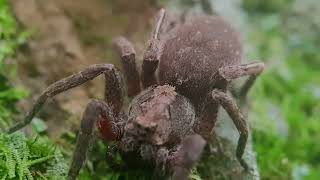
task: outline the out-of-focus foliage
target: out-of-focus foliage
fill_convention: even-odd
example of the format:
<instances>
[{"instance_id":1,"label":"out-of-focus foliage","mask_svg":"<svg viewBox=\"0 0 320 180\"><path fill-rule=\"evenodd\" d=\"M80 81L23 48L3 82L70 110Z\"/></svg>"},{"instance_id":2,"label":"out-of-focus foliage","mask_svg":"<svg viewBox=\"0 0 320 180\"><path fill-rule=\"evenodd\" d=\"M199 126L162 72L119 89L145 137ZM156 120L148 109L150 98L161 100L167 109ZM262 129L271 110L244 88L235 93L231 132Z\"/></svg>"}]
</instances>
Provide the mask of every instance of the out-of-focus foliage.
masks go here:
<instances>
[{"instance_id":1,"label":"out-of-focus foliage","mask_svg":"<svg viewBox=\"0 0 320 180\"><path fill-rule=\"evenodd\" d=\"M0 45L0 71L1 73L4 69L3 62L4 64L4 59L9 56L13 55L18 45L23 43L29 35L29 33L24 32L22 33L18 32L17 26L16 22L11 13L10 9L8 5L8 0L0 0L0 40L1 38Z\"/></svg>"},{"instance_id":2,"label":"out-of-focus foliage","mask_svg":"<svg viewBox=\"0 0 320 180\"><path fill-rule=\"evenodd\" d=\"M65 179L68 167L64 160L62 155L60 151L46 138L42 137L30 139L25 137L23 133L17 133L10 135L4 134L0 135L0 179L17 179L24 180L43 179L58 180Z\"/></svg>"},{"instance_id":3,"label":"out-of-focus foliage","mask_svg":"<svg viewBox=\"0 0 320 180\"><path fill-rule=\"evenodd\" d=\"M2 131L8 127L11 123L12 114L16 111L15 106L14 106L16 102L26 96L27 93L22 89L17 88L13 88L9 83L7 77L6 77L0 73L0 131Z\"/></svg>"},{"instance_id":4,"label":"out-of-focus foliage","mask_svg":"<svg viewBox=\"0 0 320 180\"><path fill-rule=\"evenodd\" d=\"M288 5L292 0L243 0L243 6L247 11L252 12L262 13L269 12L277 12L281 11L287 7Z\"/></svg>"},{"instance_id":5,"label":"out-of-focus foliage","mask_svg":"<svg viewBox=\"0 0 320 180\"><path fill-rule=\"evenodd\" d=\"M320 136L320 54L319 49L320 36L319 32L320 2L316 0L296 1L275 7L276 11L265 11L266 7L262 7L255 5L261 3L274 3L270 1L249 0L253 3L248 5L248 0L243 0L245 9L249 11L248 19L251 32L249 32L249 41L253 47L250 56L253 59L264 59L268 67L259 80L252 91L253 95L253 112L250 116L254 124L254 141L262 177L262 179L320 179L320 144L318 143Z\"/></svg>"},{"instance_id":6,"label":"out-of-focus foliage","mask_svg":"<svg viewBox=\"0 0 320 180\"><path fill-rule=\"evenodd\" d=\"M0 135L0 179L19 179L23 180L28 179L44 179L57 180L65 179L68 167L61 153L48 139L43 137L29 139L23 133L16 133L11 135L3 134ZM7 128L12 123L13 115L16 111L15 106L16 102L26 96L26 92L23 90L12 86L9 81L15 71L13 64L7 57L13 56L18 46L24 42L27 36L27 33L19 33L17 27L15 20L12 15L7 0L0 0L0 132Z\"/></svg>"},{"instance_id":7,"label":"out-of-focus foliage","mask_svg":"<svg viewBox=\"0 0 320 180\"><path fill-rule=\"evenodd\" d=\"M13 88L11 84L10 84L8 80L8 76L14 72L14 67L10 66L11 62L5 62L5 58L13 55L18 45L24 42L26 37L26 33L18 33L17 26L15 20L12 15L7 0L0 0L0 130L7 128L11 121L11 117L15 110L14 105L17 101L26 96L26 92L19 88Z\"/></svg>"}]
</instances>

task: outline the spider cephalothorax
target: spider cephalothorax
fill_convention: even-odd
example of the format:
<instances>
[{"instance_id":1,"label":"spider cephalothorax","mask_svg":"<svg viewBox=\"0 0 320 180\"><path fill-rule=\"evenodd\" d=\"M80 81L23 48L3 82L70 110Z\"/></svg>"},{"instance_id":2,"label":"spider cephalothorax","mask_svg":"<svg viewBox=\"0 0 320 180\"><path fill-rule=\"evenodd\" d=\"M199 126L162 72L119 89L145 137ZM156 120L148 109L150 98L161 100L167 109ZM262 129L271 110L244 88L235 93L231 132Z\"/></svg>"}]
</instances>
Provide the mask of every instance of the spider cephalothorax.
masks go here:
<instances>
[{"instance_id":1,"label":"spider cephalothorax","mask_svg":"<svg viewBox=\"0 0 320 180\"><path fill-rule=\"evenodd\" d=\"M122 154L126 154L132 152L136 152L143 160L156 162L156 166L170 166L167 161L174 157L174 154L180 146L180 144L186 137L194 135L193 128L195 120L195 111L193 106L189 100L183 96L180 95L176 92L174 87L167 85L162 86L152 86L143 91L133 99L128 110L128 119L124 127L124 134L119 143L118 147ZM170 170L172 167L168 167Z\"/></svg>"},{"instance_id":2,"label":"spider cephalothorax","mask_svg":"<svg viewBox=\"0 0 320 180\"><path fill-rule=\"evenodd\" d=\"M176 144L191 132L195 119L195 114L194 107L187 98L176 93L175 88L168 85L162 86L154 86L147 89L133 99L128 111L128 121L125 126L124 130L126 133L123 137L129 136L135 139L142 139L145 141L155 145Z\"/></svg>"},{"instance_id":3,"label":"spider cephalothorax","mask_svg":"<svg viewBox=\"0 0 320 180\"><path fill-rule=\"evenodd\" d=\"M236 155L241 165L248 170L248 166L242 158L248 135L248 128L245 120L232 97L226 94L228 84L234 79L247 75L251 76L245 83L238 96L244 97L256 78L263 70L263 63L256 63L240 65L242 56L242 47L236 31L219 17L202 16L193 18L184 23L171 23L167 26L162 26L164 19L165 11L161 10L158 22L150 40L143 59L141 79L136 67L134 49L129 41L122 37L115 39L115 44L121 57L123 67L127 82L127 94L132 99L128 109L124 111L123 104L123 87L119 71L112 64L101 64L93 65L82 71L59 81L48 87L41 95L23 121L10 129L10 133L20 129L30 123L32 119L40 109L47 99L67 90L82 84L102 74L105 75L106 83L105 100L94 100L88 104L83 116L74 154L68 177L70 179L76 178L86 158L86 154L90 141L93 136L95 126L99 131L101 137L108 141L115 141L116 148L128 163L134 161L133 166L146 162L157 169L161 169L166 174L173 174L174 179L186 179L189 171L198 160L203 150L206 140L209 140L216 122L218 109L220 105L227 111L240 133ZM159 78L155 75L159 64ZM140 78L145 89L141 91Z\"/></svg>"}]
</instances>

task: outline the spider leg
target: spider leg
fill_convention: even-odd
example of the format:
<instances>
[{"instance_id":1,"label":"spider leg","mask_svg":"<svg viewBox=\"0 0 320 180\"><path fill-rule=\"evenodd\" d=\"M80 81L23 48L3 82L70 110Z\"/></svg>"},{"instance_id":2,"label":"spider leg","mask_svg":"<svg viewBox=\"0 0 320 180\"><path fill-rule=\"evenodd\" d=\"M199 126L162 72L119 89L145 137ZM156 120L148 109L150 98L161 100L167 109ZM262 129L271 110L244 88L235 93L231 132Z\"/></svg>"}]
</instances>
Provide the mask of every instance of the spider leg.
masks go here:
<instances>
[{"instance_id":1,"label":"spider leg","mask_svg":"<svg viewBox=\"0 0 320 180\"><path fill-rule=\"evenodd\" d=\"M230 66L224 67L219 69L219 73L225 80L230 81L233 79L235 79L244 76L249 75L249 77L241 88L239 92L237 93L238 92L233 93L238 97L242 99L245 99L250 89L254 83L257 77L263 72L264 68L264 63L249 63L251 64L247 64L235 66Z\"/></svg>"},{"instance_id":2,"label":"spider leg","mask_svg":"<svg viewBox=\"0 0 320 180\"><path fill-rule=\"evenodd\" d=\"M152 34L151 40L149 40L147 49L146 50L144 54L142 68L142 77L143 87L145 88L149 86L157 83L155 72L157 68L159 63L159 59L161 48L161 43L159 35L160 35L161 26L162 26L165 15L165 10L161 9L159 13L159 18L157 22L156 26Z\"/></svg>"},{"instance_id":3,"label":"spider leg","mask_svg":"<svg viewBox=\"0 0 320 180\"><path fill-rule=\"evenodd\" d=\"M258 74L251 74L249 77L242 86L239 92L238 97L243 98L241 99L245 99L246 98L249 91L255 82L258 76L263 72L264 68L264 64L257 66L257 69L259 69L257 73Z\"/></svg>"},{"instance_id":4,"label":"spider leg","mask_svg":"<svg viewBox=\"0 0 320 180\"><path fill-rule=\"evenodd\" d=\"M196 134L195 134L185 138L182 142L179 149L173 155L170 159L169 161L170 165L173 169L173 179L176 180L184 180L188 179L188 176L190 171L194 165L200 158L204 148L206 142L200 135Z\"/></svg>"},{"instance_id":5,"label":"spider leg","mask_svg":"<svg viewBox=\"0 0 320 180\"><path fill-rule=\"evenodd\" d=\"M114 40L114 44L121 58L122 65L124 70L127 82L128 90L128 96L131 97L139 93L140 91L140 79L138 71L136 66L136 62L135 55L136 53L130 41L123 37L119 37Z\"/></svg>"},{"instance_id":6,"label":"spider leg","mask_svg":"<svg viewBox=\"0 0 320 180\"><path fill-rule=\"evenodd\" d=\"M264 67L264 63L252 63L250 64L238 65L232 66L228 66L220 68L214 75L217 80L216 84L221 85L221 87L215 87L216 89L211 92L210 96L206 100L203 112L202 111L203 116L197 125L196 123L195 131L202 135L203 137L208 138L211 134L211 132L215 124L217 117L218 110L219 104L225 109L233 121L240 134L240 138L239 138L236 152L236 156L241 165L248 171L248 166L242 158L244 152L248 137L248 126L235 101L229 96L224 92L224 87L232 80L244 76L249 75L251 76L244 87L248 90L253 83L254 79L263 71ZM244 95L247 93L246 91ZM223 88L220 90L218 89Z\"/></svg>"},{"instance_id":7,"label":"spider leg","mask_svg":"<svg viewBox=\"0 0 320 180\"><path fill-rule=\"evenodd\" d=\"M246 170L248 170L248 166L247 164L242 157L243 156L247 141L248 137L248 126L244 117L240 111L240 110L236 104L236 103L232 98L232 97L221 91L217 89L216 89L211 92L211 96L212 100L221 105L226 111L229 115L233 121L240 134L236 151L236 156L242 167Z\"/></svg>"},{"instance_id":8,"label":"spider leg","mask_svg":"<svg viewBox=\"0 0 320 180\"><path fill-rule=\"evenodd\" d=\"M111 64L96 64L90 66L82 71L78 73L65 78L58 81L49 86L40 96L36 101L31 110L27 114L23 120L23 121L18 123L14 126L9 129L7 133L12 133L24 127L30 123L37 112L38 112L48 99L53 97L58 94L80 85L88 81L93 79L101 74L105 74L107 84L106 93L106 101L112 106L115 113L119 112L122 106L123 102L123 98L121 82L120 75L119 71Z\"/></svg>"},{"instance_id":9,"label":"spider leg","mask_svg":"<svg viewBox=\"0 0 320 180\"><path fill-rule=\"evenodd\" d=\"M73 180L77 177L82 166L86 159L86 155L92 138L94 135L93 130L96 124L99 126L102 124L106 125L99 128L102 135L105 139L110 141L115 140L119 140L122 135L123 127L118 123L119 119L113 115L112 109L106 102L93 100L87 106L82 119L80 131L77 138L76 147L74 152L72 162L68 174L68 179ZM102 116L103 120L100 120Z\"/></svg>"}]
</instances>

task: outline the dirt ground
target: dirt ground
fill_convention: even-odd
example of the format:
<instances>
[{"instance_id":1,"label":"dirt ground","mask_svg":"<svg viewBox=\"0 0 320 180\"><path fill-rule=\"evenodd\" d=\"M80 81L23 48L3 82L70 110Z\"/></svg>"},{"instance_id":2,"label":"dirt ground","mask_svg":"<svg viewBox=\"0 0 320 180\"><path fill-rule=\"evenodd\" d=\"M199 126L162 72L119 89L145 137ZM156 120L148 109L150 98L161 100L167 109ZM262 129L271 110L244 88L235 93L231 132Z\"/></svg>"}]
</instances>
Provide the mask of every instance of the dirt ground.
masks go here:
<instances>
[{"instance_id":1,"label":"dirt ground","mask_svg":"<svg viewBox=\"0 0 320 180\"><path fill-rule=\"evenodd\" d=\"M153 24L153 18L157 9L152 1L138 0L133 3L129 0L79 0L75 1L71 0L10 0L11 4L18 21L25 31L31 32L32 36L24 46L20 48L17 56L19 84L26 88L30 93L30 98L21 103L20 106L23 111L27 111L30 107L31 103L47 86L56 81L80 70L92 64L99 63L113 63L121 69L119 59L115 53L112 44L112 39L117 36L123 35L131 40L136 47L137 55L137 60L141 59L144 47L149 35L150 30ZM65 131L77 126L83 111L90 98L103 98L104 86L103 78L100 77L93 81L58 96L49 102L40 114L40 117L46 121L49 127L49 134L54 137ZM68 123L64 122L68 119Z\"/></svg>"}]
</instances>

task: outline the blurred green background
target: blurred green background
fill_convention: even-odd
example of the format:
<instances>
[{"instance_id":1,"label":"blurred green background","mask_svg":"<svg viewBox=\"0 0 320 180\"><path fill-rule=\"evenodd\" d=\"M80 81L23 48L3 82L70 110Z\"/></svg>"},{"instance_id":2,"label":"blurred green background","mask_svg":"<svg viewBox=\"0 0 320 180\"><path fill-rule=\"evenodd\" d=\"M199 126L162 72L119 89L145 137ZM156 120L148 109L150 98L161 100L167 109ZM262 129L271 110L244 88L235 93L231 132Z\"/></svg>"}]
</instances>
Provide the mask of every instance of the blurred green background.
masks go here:
<instances>
[{"instance_id":1,"label":"blurred green background","mask_svg":"<svg viewBox=\"0 0 320 180\"><path fill-rule=\"evenodd\" d=\"M320 54L319 50L320 40L320 2L313 0L302 1L280 0L263 1L247 0L243 0L243 6L248 15L249 25L252 30L248 36L248 43L255 48L250 53L249 57L254 59L256 58L264 60L268 68L261 78L255 86L252 92L252 112L250 116L252 120L254 133L253 136L255 149L258 154L258 160L262 179L320 179L320 145L319 141L320 135L319 131L320 125Z\"/></svg>"},{"instance_id":2,"label":"blurred green background","mask_svg":"<svg viewBox=\"0 0 320 180\"><path fill-rule=\"evenodd\" d=\"M320 0L270 0L266 1L258 0L242 0L237 2L243 16L244 29L240 29L244 35L248 59L256 59L264 61L268 67L256 83L250 94L250 109L249 116L253 131L254 148L257 153L258 164L262 179L292 179L296 180L309 179L320 179L320 48ZM55 145L43 134L37 138L31 137L27 138L22 134L11 136L1 134L0 139L0 179L32 178L30 176L46 179L54 171L48 167L59 158L61 177L65 174L70 156L70 150ZM0 129L4 130L12 123L13 115L20 114L15 107L15 103L29 95L23 88L15 86L13 79L23 75L16 73L16 67L10 57L14 57L17 49L26 42L30 34L19 29L7 0L0 0ZM35 125L35 132L42 132L47 128L40 120ZM22 148L25 154L15 154L14 149ZM90 175L90 169L82 173L83 179ZM96 179L106 176L101 169L101 175L96 172ZM107 179L118 178L120 174L108 175ZM26 159L25 163L17 162L17 156ZM46 153L33 151L37 149L50 149ZM191 5L197 1L187 0L182 3ZM67 138L74 142L74 134L70 133ZM35 160L41 164L30 163ZM216 1L212 2L214 10ZM65 158L61 157L61 150ZM8 162L8 158L12 159Z\"/></svg>"}]
</instances>

